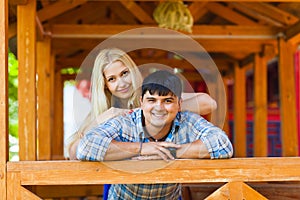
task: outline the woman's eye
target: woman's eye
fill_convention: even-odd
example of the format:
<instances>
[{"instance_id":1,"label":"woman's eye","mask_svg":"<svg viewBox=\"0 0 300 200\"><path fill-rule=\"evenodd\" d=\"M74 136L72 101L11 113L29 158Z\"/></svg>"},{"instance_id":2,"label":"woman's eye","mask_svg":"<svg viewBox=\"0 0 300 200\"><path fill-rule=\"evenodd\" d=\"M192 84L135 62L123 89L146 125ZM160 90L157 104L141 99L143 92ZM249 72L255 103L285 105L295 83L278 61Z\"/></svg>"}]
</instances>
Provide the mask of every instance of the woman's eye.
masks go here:
<instances>
[{"instance_id":1,"label":"woman's eye","mask_svg":"<svg viewBox=\"0 0 300 200\"><path fill-rule=\"evenodd\" d=\"M114 81L114 78L110 77L112 78L108 78L107 81L110 82Z\"/></svg>"},{"instance_id":2,"label":"woman's eye","mask_svg":"<svg viewBox=\"0 0 300 200\"><path fill-rule=\"evenodd\" d=\"M122 75L125 76L123 75L128 75L129 73L129 71L124 71Z\"/></svg>"}]
</instances>

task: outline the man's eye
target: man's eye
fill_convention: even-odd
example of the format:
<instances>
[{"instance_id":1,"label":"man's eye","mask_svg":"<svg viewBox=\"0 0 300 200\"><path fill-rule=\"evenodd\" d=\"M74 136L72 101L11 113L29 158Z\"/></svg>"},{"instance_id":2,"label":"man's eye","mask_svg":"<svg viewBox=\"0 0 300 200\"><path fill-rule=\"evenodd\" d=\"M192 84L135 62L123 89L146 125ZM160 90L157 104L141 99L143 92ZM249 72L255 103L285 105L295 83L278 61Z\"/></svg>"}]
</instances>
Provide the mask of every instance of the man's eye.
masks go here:
<instances>
[{"instance_id":1,"label":"man's eye","mask_svg":"<svg viewBox=\"0 0 300 200\"><path fill-rule=\"evenodd\" d=\"M174 102L170 99L165 100L166 103L170 103Z\"/></svg>"}]
</instances>

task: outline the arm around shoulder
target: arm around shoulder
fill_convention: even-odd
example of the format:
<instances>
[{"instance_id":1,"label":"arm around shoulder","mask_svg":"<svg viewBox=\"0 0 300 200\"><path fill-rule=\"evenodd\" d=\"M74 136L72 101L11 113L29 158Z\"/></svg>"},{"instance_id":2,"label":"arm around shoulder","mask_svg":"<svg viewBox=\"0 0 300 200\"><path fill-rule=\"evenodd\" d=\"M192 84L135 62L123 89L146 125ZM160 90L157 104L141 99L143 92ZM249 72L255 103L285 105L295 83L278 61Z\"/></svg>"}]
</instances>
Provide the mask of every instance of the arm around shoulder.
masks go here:
<instances>
[{"instance_id":1,"label":"arm around shoulder","mask_svg":"<svg viewBox=\"0 0 300 200\"><path fill-rule=\"evenodd\" d=\"M182 110L184 111L186 110L194 112L201 115L205 115L210 113L215 110L216 110L217 106L217 104L215 100L209 95L206 93L183 93L182 96L183 101L182 106Z\"/></svg>"}]
</instances>

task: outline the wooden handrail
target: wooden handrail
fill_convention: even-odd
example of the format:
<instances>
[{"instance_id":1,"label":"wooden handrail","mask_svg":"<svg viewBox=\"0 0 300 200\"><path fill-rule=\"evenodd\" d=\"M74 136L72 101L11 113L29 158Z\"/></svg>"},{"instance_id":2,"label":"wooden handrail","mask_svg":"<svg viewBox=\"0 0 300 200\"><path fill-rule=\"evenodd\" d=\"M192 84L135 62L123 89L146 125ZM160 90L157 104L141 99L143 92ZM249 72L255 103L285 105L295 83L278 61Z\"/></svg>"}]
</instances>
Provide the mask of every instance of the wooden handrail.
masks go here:
<instances>
[{"instance_id":1,"label":"wooden handrail","mask_svg":"<svg viewBox=\"0 0 300 200\"><path fill-rule=\"evenodd\" d=\"M276 181L300 181L300 157L296 157L262 158L236 158L220 160L178 160L167 163L164 161L124 161L102 162L63 161L31 161L7 162L7 174L16 173L20 175L20 185L70 185L93 184L116 183L205 183L228 182L253 182Z\"/></svg>"}]
</instances>

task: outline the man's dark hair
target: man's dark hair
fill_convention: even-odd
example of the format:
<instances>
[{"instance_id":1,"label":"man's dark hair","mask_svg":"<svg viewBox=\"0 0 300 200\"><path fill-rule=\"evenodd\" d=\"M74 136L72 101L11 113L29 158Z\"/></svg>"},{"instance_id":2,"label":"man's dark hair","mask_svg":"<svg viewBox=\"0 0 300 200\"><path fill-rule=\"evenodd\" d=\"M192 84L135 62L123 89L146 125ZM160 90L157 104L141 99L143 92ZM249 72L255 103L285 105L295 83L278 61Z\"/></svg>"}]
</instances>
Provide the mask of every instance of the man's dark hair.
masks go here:
<instances>
[{"instance_id":1,"label":"man's dark hair","mask_svg":"<svg viewBox=\"0 0 300 200\"><path fill-rule=\"evenodd\" d=\"M169 94L170 92L174 95L178 97L180 100L182 91L182 86L181 81L179 77L173 73L165 70L161 70L153 73L147 76L144 80L142 86L142 98L147 91L152 95L156 93L160 96L165 96Z\"/></svg>"}]
</instances>

